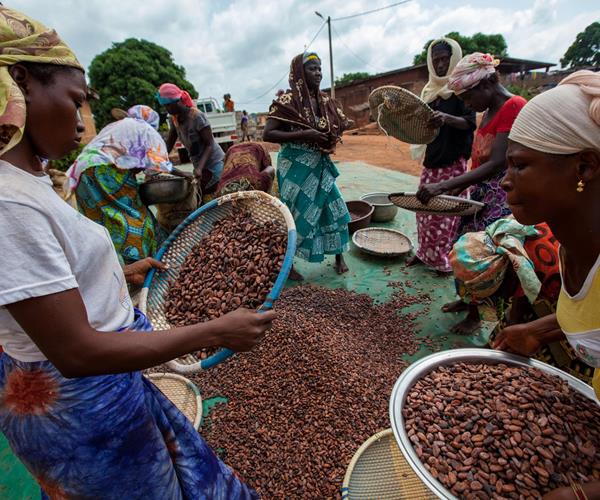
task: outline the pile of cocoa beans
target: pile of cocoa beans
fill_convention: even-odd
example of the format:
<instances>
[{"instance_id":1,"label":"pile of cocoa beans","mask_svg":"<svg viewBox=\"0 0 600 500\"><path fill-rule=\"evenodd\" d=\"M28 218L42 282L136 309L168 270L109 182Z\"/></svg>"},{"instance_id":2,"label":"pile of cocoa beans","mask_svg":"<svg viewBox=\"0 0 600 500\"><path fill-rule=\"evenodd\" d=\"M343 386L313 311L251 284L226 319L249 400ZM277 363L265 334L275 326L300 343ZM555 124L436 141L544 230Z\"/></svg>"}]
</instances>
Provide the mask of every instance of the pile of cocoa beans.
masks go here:
<instances>
[{"instance_id":1,"label":"pile of cocoa beans","mask_svg":"<svg viewBox=\"0 0 600 500\"><path fill-rule=\"evenodd\" d=\"M165 311L167 319L172 326L183 326L215 319L240 307L255 309L261 305L272 288L282 266L287 244L287 234L273 222L261 222L252 217L250 213L235 209L233 213L215 223L211 231L189 253L181 267L176 281L170 285L165 304ZM215 349L202 351L199 357L204 358Z\"/></svg>"},{"instance_id":2,"label":"pile of cocoa beans","mask_svg":"<svg viewBox=\"0 0 600 500\"><path fill-rule=\"evenodd\" d=\"M570 485L570 481L582 483L600 480L600 405L571 389L564 380L537 369L495 364L476 364L458 363L450 366L439 367L417 382L408 395L403 415L407 432L417 454L429 472L457 497L471 499L506 498L538 498L557 487Z\"/></svg>"},{"instance_id":3,"label":"pile of cocoa beans","mask_svg":"<svg viewBox=\"0 0 600 500\"><path fill-rule=\"evenodd\" d=\"M403 355L414 353L419 347L413 334L415 313L403 312L408 306L426 301L425 296L411 296L398 289L388 303L376 304L371 297L345 290L303 285L285 290L275 308L278 318L257 347L250 352L238 354L228 362L192 377L201 390L203 397L226 396L230 402L213 408L200 431L203 437L239 475L265 499L316 499L339 498L339 492L347 466L360 445L373 434L389 427L388 404L393 385L406 366Z\"/></svg>"}]
</instances>

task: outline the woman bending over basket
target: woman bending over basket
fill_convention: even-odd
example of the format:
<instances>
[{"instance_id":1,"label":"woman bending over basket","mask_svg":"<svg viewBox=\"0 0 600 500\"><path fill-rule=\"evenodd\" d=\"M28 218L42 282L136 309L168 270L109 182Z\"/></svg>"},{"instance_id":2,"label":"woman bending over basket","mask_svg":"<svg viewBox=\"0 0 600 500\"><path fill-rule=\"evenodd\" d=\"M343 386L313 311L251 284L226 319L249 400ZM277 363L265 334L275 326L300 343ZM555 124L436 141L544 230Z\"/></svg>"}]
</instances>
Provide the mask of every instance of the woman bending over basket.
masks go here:
<instances>
[{"instance_id":1,"label":"woman bending over basket","mask_svg":"<svg viewBox=\"0 0 600 500\"><path fill-rule=\"evenodd\" d=\"M275 175L275 170L272 165L269 153L261 144L253 142L236 144L230 147L225 156L223 173L216 190L217 197L236 192L242 191L257 190L270 193Z\"/></svg>"},{"instance_id":2,"label":"woman bending over basket","mask_svg":"<svg viewBox=\"0 0 600 500\"><path fill-rule=\"evenodd\" d=\"M562 285L555 314L524 325L509 326L500 332L494 344L496 348L528 356L532 355L549 342L566 338L576 353L584 362L596 368L592 384L597 397L600 398L600 75L589 71L578 71L561 81L558 86L537 96L527 104L515 122L509 136L508 155L508 169L501 186L506 190L508 202L516 219L525 224L534 224L545 220L560 243L559 255ZM600 498L600 482L582 485L589 498ZM568 488L548 494L547 499L574 498L572 491Z\"/></svg>"},{"instance_id":3,"label":"woman bending over basket","mask_svg":"<svg viewBox=\"0 0 600 500\"><path fill-rule=\"evenodd\" d=\"M278 156L277 177L281 200L288 206L294 218L298 235L297 256L310 262L323 262L325 254L336 255L335 269L340 275L348 270L342 255L349 245L348 223L351 219L345 203L335 182L339 172L330 158L347 125L347 120L338 104L319 89L322 76L320 59L316 53L306 53L295 56L291 63L289 79L290 90L278 97L272 104L263 134L264 141L283 144ZM301 280L302 276L293 268L289 279Z\"/></svg>"},{"instance_id":4,"label":"woman bending over basket","mask_svg":"<svg viewBox=\"0 0 600 500\"><path fill-rule=\"evenodd\" d=\"M161 242L166 236L159 226L153 214L140 200L136 175L140 172L171 172L173 168L167 154L166 145L157 131L159 123L158 113L148 106L136 105L129 109L126 117L104 127L91 142L87 144L67 173L68 181L67 190L74 193L79 211L93 221L105 227L108 231L118 254L126 265L154 255Z\"/></svg>"},{"instance_id":5,"label":"woman bending over basket","mask_svg":"<svg viewBox=\"0 0 600 500\"><path fill-rule=\"evenodd\" d=\"M144 498L153 499L256 498L256 494L245 486L226 465L219 461L183 414L138 371L208 346L227 346L235 350L250 350L270 326L274 313L260 314L241 309L210 322L155 333L145 316L133 308L109 232L71 208L54 192L38 158L58 159L77 146L84 130L78 113L87 93L83 68L56 32L14 10L0 6L0 199L0 251L5 269L0 274L0 343L5 351L0 357L0 428L14 452L40 484L44 498Z\"/></svg>"},{"instance_id":6,"label":"woman bending over basket","mask_svg":"<svg viewBox=\"0 0 600 500\"><path fill-rule=\"evenodd\" d=\"M506 167L506 151L509 132L516 117L527 101L521 97L511 95L499 82L495 68L498 63L490 54L475 53L462 58L450 76L448 86L464 101L467 107L477 112L485 112L475 135L472 151L472 164L469 172L438 183L425 184L420 187L416 197L425 204L434 196L447 193L457 194L471 187L471 199L485 203L485 207L475 215L462 217L457 236L473 231L481 231L496 220L511 213L506 203L506 195L500 186ZM480 321L478 309L475 303L467 304L459 300L443 306L443 312L456 312L468 310L468 316L452 328L454 332L465 334L473 333Z\"/></svg>"}]
</instances>

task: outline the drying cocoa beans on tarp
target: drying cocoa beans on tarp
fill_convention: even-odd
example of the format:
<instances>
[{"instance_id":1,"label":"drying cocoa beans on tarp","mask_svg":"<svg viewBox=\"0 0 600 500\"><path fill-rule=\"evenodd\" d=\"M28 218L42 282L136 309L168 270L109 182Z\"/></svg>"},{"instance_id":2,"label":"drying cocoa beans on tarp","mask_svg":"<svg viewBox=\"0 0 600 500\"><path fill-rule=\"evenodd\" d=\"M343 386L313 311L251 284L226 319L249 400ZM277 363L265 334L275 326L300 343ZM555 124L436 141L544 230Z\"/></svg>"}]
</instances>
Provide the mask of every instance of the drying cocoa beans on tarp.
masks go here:
<instances>
[{"instance_id":1,"label":"drying cocoa beans on tarp","mask_svg":"<svg viewBox=\"0 0 600 500\"><path fill-rule=\"evenodd\" d=\"M538 498L556 488L569 485L571 481L581 483L600 480L600 405L574 390L563 379L534 368L526 368L506 365L457 363L435 369L416 383L408 395L403 415L407 432L417 454L429 472L457 497L469 499L510 498Z\"/></svg>"},{"instance_id":2,"label":"drying cocoa beans on tarp","mask_svg":"<svg viewBox=\"0 0 600 500\"><path fill-rule=\"evenodd\" d=\"M371 297L345 290L303 285L285 290L275 308L278 318L257 347L250 352L237 354L231 361L191 377L201 390L203 397L224 396L229 398L229 403L213 407L200 432L214 450L266 499L339 499L339 492L347 466L360 445L373 434L389 427L388 406L393 384L406 366L404 356L415 352L419 347L415 339L414 313L404 312L407 307L428 300L423 296L411 296L398 289L388 303L376 304Z\"/></svg>"},{"instance_id":3,"label":"drying cocoa beans on tarp","mask_svg":"<svg viewBox=\"0 0 600 500\"><path fill-rule=\"evenodd\" d=\"M213 227L191 251L181 266L176 282L170 284L165 303L165 315L170 324L174 326L183 326L215 319L240 307L256 309L262 304L271 290L282 266L287 246L287 235L274 222L261 222L252 217L250 213L236 210L231 214L217 221ZM215 350L204 350L200 357L203 358Z\"/></svg>"}]
</instances>

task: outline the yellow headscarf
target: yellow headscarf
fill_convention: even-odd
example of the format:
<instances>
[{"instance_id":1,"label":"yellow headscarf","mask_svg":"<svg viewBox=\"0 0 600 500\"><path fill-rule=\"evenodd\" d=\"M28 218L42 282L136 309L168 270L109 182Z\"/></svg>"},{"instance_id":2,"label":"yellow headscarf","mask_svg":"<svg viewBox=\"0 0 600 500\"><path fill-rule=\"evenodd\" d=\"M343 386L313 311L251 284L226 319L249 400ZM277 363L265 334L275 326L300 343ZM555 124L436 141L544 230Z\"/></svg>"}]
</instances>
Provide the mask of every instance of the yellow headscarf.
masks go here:
<instances>
[{"instance_id":1,"label":"yellow headscarf","mask_svg":"<svg viewBox=\"0 0 600 500\"><path fill-rule=\"evenodd\" d=\"M19 87L11 77L8 68L12 65L19 62L29 62L62 65L83 69L72 50L60 39L55 30L48 29L40 23L15 10L0 6L0 155L4 154L19 143L23 136L26 118L26 110L25 99Z\"/></svg>"}]
</instances>

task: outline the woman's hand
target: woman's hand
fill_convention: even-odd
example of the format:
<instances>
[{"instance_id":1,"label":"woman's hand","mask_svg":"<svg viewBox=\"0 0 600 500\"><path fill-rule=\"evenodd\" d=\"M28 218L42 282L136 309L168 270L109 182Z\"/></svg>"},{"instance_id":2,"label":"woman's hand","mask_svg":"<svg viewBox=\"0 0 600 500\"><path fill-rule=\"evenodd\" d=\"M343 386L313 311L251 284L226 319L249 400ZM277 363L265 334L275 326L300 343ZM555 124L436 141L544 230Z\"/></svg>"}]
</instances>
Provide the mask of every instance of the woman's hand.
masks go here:
<instances>
[{"instance_id":1,"label":"woman's hand","mask_svg":"<svg viewBox=\"0 0 600 500\"><path fill-rule=\"evenodd\" d=\"M532 356L542 347L542 343L534 331L525 324L518 324L507 327L500 331L491 344L494 349L505 351L528 357Z\"/></svg>"},{"instance_id":2,"label":"woman's hand","mask_svg":"<svg viewBox=\"0 0 600 500\"><path fill-rule=\"evenodd\" d=\"M302 136L305 141L309 142L314 143L320 147L325 148L329 148L331 145L331 141L329 135L325 133L312 129L307 130L302 132Z\"/></svg>"},{"instance_id":3,"label":"woman's hand","mask_svg":"<svg viewBox=\"0 0 600 500\"><path fill-rule=\"evenodd\" d=\"M125 266L123 270L127 284L128 283L135 286L142 286L144 282L147 273L153 268L155 268L161 271L168 269L168 266L155 259L149 257Z\"/></svg>"},{"instance_id":4,"label":"woman's hand","mask_svg":"<svg viewBox=\"0 0 600 500\"><path fill-rule=\"evenodd\" d=\"M429 119L427 126L431 128L439 128L443 126L446 122L446 113L445 113L438 111L434 111L434 112L433 116Z\"/></svg>"},{"instance_id":5,"label":"woman's hand","mask_svg":"<svg viewBox=\"0 0 600 500\"><path fill-rule=\"evenodd\" d=\"M420 186L416 194L417 199L423 204L427 204L432 197L443 194L447 191L443 183L432 183L430 184L425 184Z\"/></svg>"},{"instance_id":6,"label":"woman's hand","mask_svg":"<svg viewBox=\"0 0 600 500\"><path fill-rule=\"evenodd\" d=\"M247 351L251 349L258 343L260 339L271 327L272 322L276 317L276 313L272 311L258 313L255 311L243 308L240 308L213 321L215 326L220 333L217 344L235 351Z\"/></svg>"}]
</instances>

